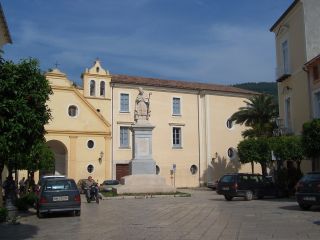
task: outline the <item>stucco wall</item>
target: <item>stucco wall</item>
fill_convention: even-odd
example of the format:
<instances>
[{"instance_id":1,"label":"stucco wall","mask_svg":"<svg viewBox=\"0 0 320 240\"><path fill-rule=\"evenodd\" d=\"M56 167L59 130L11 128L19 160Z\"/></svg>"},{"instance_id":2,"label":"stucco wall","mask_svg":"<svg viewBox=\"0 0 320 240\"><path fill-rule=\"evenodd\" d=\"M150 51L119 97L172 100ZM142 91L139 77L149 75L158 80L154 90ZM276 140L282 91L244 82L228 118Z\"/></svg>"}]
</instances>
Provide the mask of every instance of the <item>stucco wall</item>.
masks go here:
<instances>
[{"instance_id":1,"label":"stucco wall","mask_svg":"<svg viewBox=\"0 0 320 240\"><path fill-rule=\"evenodd\" d=\"M318 0L303 0L304 12L305 25L306 47L307 58L306 60L308 61L320 54L320 33L319 29L320 23L319 15L320 11L320 1Z\"/></svg>"}]
</instances>

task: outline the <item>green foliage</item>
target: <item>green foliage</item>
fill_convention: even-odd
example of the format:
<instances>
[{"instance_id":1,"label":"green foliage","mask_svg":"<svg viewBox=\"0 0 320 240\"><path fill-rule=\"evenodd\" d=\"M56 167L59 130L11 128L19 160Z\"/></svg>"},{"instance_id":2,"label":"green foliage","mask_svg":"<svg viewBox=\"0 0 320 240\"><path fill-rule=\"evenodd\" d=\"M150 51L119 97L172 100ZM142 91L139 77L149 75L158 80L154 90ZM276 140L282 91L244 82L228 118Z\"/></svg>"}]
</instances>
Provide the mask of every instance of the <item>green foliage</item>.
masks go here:
<instances>
[{"instance_id":1,"label":"green foliage","mask_svg":"<svg viewBox=\"0 0 320 240\"><path fill-rule=\"evenodd\" d=\"M16 207L21 211L26 211L36 203L37 199L37 197L35 193L32 192L22 197L17 199L16 202Z\"/></svg>"},{"instance_id":2,"label":"green foliage","mask_svg":"<svg viewBox=\"0 0 320 240\"><path fill-rule=\"evenodd\" d=\"M258 163L261 165L263 174L265 175L266 173L266 168L267 164L271 161L271 150L269 144L268 139L264 137L259 137L261 138L252 138L246 139L242 141L238 144L238 149L239 161L244 164L247 163L253 162Z\"/></svg>"},{"instance_id":3,"label":"green foliage","mask_svg":"<svg viewBox=\"0 0 320 240\"><path fill-rule=\"evenodd\" d=\"M3 222L5 222L7 218L8 214L8 210L6 208L0 207L0 223Z\"/></svg>"},{"instance_id":4,"label":"green foliage","mask_svg":"<svg viewBox=\"0 0 320 240\"><path fill-rule=\"evenodd\" d=\"M303 158L303 151L301 137L299 136L281 136L279 137L273 137L269 139L270 146L273 151L274 155L277 159L283 160L301 161Z\"/></svg>"},{"instance_id":5,"label":"green foliage","mask_svg":"<svg viewBox=\"0 0 320 240\"><path fill-rule=\"evenodd\" d=\"M236 84L232 86L253 91L266 94L271 95L276 99L278 98L278 94L277 83L275 82L249 82L251 83L246 83Z\"/></svg>"},{"instance_id":6,"label":"green foliage","mask_svg":"<svg viewBox=\"0 0 320 240\"><path fill-rule=\"evenodd\" d=\"M315 119L309 122L308 122L303 125L302 138L302 145L306 156L312 159L317 159L320 155L320 119Z\"/></svg>"},{"instance_id":7,"label":"green foliage","mask_svg":"<svg viewBox=\"0 0 320 240\"><path fill-rule=\"evenodd\" d=\"M41 150L45 142L44 136L45 132L44 126L51 119L50 111L46 103L52 91L48 81L40 71L38 61L34 59L27 59L15 64L11 61L2 61L0 65L0 128L1 132L0 137L0 165L4 163L11 169L28 169L35 170L41 166L42 158L48 156L47 150ZM29 159L40 161L34 166Z\"/></svg>"},{"instance_id":8,"label":"green foliage","mask_svg":"<svg viewBox=\"0 0 320 240\"><path fill-rule=\"evenodd\" d=\"M273 130L276 126L274 120L278 115L277 107L272 97L268 95L260 94L262 95L257 95L249 98L248 101L244 101L247 105L244 107L240 107L238 111L233 114L230 119L238 124L244 125L251 128L244 131L243 134L244 137L255 137L268 136L272 136Z\"/></svg>"}]
</instances>

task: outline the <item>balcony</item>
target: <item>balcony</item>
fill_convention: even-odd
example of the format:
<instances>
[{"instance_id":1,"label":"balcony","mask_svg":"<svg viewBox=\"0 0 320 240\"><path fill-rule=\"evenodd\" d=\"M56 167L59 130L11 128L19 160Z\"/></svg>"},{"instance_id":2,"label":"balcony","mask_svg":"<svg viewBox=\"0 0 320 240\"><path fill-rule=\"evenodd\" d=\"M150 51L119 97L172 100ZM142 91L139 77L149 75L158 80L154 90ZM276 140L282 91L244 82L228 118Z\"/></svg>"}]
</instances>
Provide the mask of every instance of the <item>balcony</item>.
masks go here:
<instances>
[{"instance_id":1,"label":"balcony","mask_svg":"<svg viewBox=\"0 0 320 240\"><path fill-rule=\"evenodd\" d=\"M277 68L276 69L276 80L277 82L281 82L285 80L291 76L291 72L289 68L285 69L283 67L279 67Z\"/></svg>"}]
</instances>

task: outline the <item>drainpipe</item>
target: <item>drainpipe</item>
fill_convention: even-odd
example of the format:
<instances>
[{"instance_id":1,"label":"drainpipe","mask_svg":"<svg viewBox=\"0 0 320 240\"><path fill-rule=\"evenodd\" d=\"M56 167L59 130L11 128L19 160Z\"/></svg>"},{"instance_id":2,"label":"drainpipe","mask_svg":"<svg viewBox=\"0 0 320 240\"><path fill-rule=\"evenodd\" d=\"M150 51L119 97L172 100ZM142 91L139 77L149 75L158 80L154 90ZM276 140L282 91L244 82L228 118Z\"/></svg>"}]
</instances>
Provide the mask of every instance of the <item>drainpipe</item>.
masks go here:
<instances>
[{"instance_id":1,"label":"drainpipe","mask_svg":"<svg viewBox=\"0 0 320 240\"><path fill-rule=\"evenodd\" d=\"M115 84L111 83L111 126L112 124L111 129L111 163L112 179L115 179L116 176L114 176L114 144L113 131L114 133L114 108L113 110L114 102L114 85Z\"/></svg>"}]
</instances>

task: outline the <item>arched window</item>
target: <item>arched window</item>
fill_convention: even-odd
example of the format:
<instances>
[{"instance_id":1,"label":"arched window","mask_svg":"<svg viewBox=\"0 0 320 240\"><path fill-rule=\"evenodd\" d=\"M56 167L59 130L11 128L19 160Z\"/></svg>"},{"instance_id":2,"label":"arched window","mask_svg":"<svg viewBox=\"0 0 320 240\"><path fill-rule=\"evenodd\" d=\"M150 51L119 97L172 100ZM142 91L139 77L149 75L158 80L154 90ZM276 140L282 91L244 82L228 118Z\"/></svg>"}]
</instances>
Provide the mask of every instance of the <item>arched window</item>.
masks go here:
<instances>
[{"instance_id":1,"label":"arched window","mask_svg":"<svg viewBox=\"0 0 320 240\"><path fill-rule=\"evenodd\" d=\"M95 82L96 81L92 80L90 82L90 96L95 96Z\"/></svg>"},{"instance_id":2,"label":"arched window","mask_svg":"<svg viewBox=\"0 0 320 240\"><path fill-rule=\"evenodd\" d=\"M100 83L100 96L105 96L105 83L106 82L102 81Z\"/></svg>"}]
</instances>

